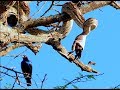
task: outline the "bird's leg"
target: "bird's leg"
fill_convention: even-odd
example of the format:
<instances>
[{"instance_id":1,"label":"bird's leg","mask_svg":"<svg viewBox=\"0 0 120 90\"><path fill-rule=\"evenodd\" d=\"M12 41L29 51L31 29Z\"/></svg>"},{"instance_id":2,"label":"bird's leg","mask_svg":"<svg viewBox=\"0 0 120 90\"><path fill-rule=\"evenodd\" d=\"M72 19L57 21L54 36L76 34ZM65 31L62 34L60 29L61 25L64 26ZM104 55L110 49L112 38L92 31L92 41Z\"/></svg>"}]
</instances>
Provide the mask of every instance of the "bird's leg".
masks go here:
<instances>
[{"instance_id":1,"label":"bird's leg","mask_svg":"<svg viewBox=\"0 0 120 90\"><path fill-rule=\"evenodd\" d=\"M74 52L73 50L67 53L70 53L68 55Z\"/></svg>"},{"instance_id":2,"label":"bird's leg","mask_svg":"<svg viewBox=\"0 0 120 90\"><path fill-rule=\"evenodd\" d=\"M75 58L74 60L78 60L78 55L76 53Z\"/></svg>"},{"instance_id":3,"label":"bird's leg","mask_svg":"<svg viewBox=\"0 0 120 90\"><path fill-rule=\"evenodd\" d=\"M76 50L75 60L76 58L77 60L81 58L81 54L83 49L79 47L80 48Z\"/></svg>"}]
</instances>

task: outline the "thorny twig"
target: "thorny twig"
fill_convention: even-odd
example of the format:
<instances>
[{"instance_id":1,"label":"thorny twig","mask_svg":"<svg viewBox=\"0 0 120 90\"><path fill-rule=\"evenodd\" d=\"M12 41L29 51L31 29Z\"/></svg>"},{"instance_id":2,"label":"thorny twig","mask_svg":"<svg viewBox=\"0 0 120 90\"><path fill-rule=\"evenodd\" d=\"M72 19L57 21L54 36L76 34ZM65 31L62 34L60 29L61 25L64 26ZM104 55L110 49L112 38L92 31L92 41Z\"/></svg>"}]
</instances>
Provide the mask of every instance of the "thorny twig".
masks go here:
<instances>
[{"instance_id":1,"label":"thorny twig","mask_svg":"<svg viewBox=\"0 0 120 90\"><path fill-rule=\"evenodd\" d=\"M20 83L17 73L16 74L15 72L16 76L15 80L11 89L13 89L15 85L15 84L17 81L20 86Z\"/></svg>"},{"instance_id":2,"label":"thorny twig","mask_svg":"<svg viewBox=\"0 0 120 90\"><path fill-rule=\"evenodd\" d=\"M53 10L57 12L59 14L61 13L56 9L54 8L50 9Z\"/></svg>"},{"instance_id":3,"label":"thorny twig","mask_svg":"<svg viewBox=\"0 0 120 90\"><path fill-rule=\"evenodd\" d=\"M18 74L25 74L23 73L22 73L13 69L0 65L0 67L6 69L8 71L6 72L0 71L0 73L4 74L11 77L15 80L13 84L11 89L13 89L16 83L22 87L25 88L25 87L21 85L23 84L27 84L22 82L18 79L21 78L25 78L23 77L18 76ZM43 87L44 83L46 80L47 74L45 74L43 80L41 82L41 90ZM15 73L15 75L11 75L8 73L7 73L9 70ZM38 88L38 86L35 80L32 78L32 79L35 83L36 87Z\"/></svg>"},{"instance_id":4,"label":"thorny twig","mask_svg":"<svg viewBox=\"0 0 120 90\"><path fill-rule=\"evenodd\" d=\"M39 3L43 1L37 1L37 6L39 6Z\"/></svg>"},{"instance_id":5,"label":"thorny twig","mask_svg":"<svg viewBox=\"0 0 120 90\"><path fill-rule=\"evenodd\" d=\"M54 2L53 0L50 6L41 16L42 17L51 9L54 4Z\"/></svg>"},{"instance_id":6,"label":"thorny twig","mask_svg":"<svg viewBox=\"0 0 120 90\"><path fill-rule=\"evenodd\" d=\"M83 76L77 77L71 81L64 85L64 87L66 87L71 84L75 83L80 82L81 79L89 76L90 75L84 75L86 76L81 75ZM96 75L92 75L93 77L96 76L103 75L104 73Z\"/></svg>"},{"instance_id":7,"label":"thorny twig","mask_svg":"<svg viewBox=\"0 0 120 90\"><path fill-rule=\"evenodd\" d=\"M63 80L66 80L68 83L60 87L64 88L63 89L67 88L68 85L71 85L79 82L83 82L82 81L81 79L85 79L86 80L84 82L89 80L87 78L90 76L94 77L97 76L103 75L104 73L96 75L82 75L78 77L77 77L74 79L70 81L69 81L65 79Z\"/></svg>"},{"instance_id":8,"label":"thorny twig","mask_svg":"<svg viewBox=\"0 0 120 90\"><path fill-rule=\"evenodd\" d=\"M15 79L15 76L13 76L5 72L1 71L0 72L1 73L2 73Z\"/></svg>"},{"instance_id":9,"label":"thorny twig","mask_svg":"<svg viewBox=\"0 0 120 90\"><path fill-rule=\"evenodd\" d=\"M115 86L114 89L118 89L120 87L120 83L119 85Z\"/></svg>"},{"instance_id":10,"label":"thorny twig","mask_svg":"<svg viewBox=\"0 0 120 90\"><path fill-rule=\"evenodd\" d=\"M0 65L0 67L6 69L8 71L9 70L15 73L15 77L14 75L11 75L6 72L4 72L0 71L0 73L2 73L13 78L14 80L15 78L14 84L13 82L12 89L13 89L16 82L17 82L17 84L24 88L26 88L19 83L21 83L19 79L21 77L17 75L20 74L24 74L13 69L5 67L5 66Z\"/></svg>"},{"instance_id":11,"label":"thorny twig","mask_svg":"<svg viewBox=\"0 0 120 90\"><path fill-rule=\"evenodd\" d=\"M17 82L17 84L24 88L26 88L20 84L23 82L20 82L19 78L25 78L23 77L18 76L18 74L25 74L23 73L22 73L13 69L0 65L0 67L6 69L8 71L9 70L15 73L15 77L14 75L11 75L6 72L0 71L0 73L4 74L13 78L14 80L15 78L14 84L13 82L12 89L13 89L16 82Z\"/></svg>"},{"instance_id":12,"label":"thorny twig","mask_svg":"<svg viewBox=\"0 0 120 90\"><path fill-rule=\"evenodd\" d=\"M0 65L0 67L8 70L12 71L16 73L22 74L24 74L20 72L10 68L8 68L4 66Z\"/></svg>"},{"instance_id":13,"label":"thorny twig","mask_svg":"<svg viewBox=\"0 0 120 90\"><path fill-rule=\"evenodd\" d=\"M41 89L43 89L43 86L46 79L47 74L45 74L43 80L41 82Z\"/></svg>"},{"instance_id":14,"label":"thorny twig","mask_svg":"<svg viewBox=\"0 0 120 90\"><path fill-rule=\"evenodd\" d=\"M29 20L38 13L39 13L47 2L48 1L45 1L42 6L41 6L39 10L37 10L34 14L30 16Z\"/></svg>"}]
</instances>

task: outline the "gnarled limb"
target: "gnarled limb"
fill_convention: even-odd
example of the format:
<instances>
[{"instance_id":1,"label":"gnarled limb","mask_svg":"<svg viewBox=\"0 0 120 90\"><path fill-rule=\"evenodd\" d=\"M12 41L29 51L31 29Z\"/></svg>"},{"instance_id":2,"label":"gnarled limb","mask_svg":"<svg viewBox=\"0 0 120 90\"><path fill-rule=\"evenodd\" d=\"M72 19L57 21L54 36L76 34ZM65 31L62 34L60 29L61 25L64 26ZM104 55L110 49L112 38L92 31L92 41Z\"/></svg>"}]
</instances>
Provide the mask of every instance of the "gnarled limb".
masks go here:
<instances>
[{"instance_id":1,"label":"gnarled limb","mask_svg":"<svg viewBox=\"0 0 120 90\"><path fill-rule=\"evenodd\" d=\"M0 16L3 12L8 11L6 10L13 6L16 2L17 1L0 1L0 8L2 8L2 10L0 10Z\"/></svg>"},{"instance_id":2,"label":"gnarled limb","mask_svg":"<svg viewBox=\"0 0 120 90\"><path fill-rule=\"evenodd\" d=\"M14 44L10 46L5 48L5 49L0 50L0 56L4 56L5 55L16 48L24 46L25 45L21 44L17 43L18 44Z\"/></svg>"},{"instance_id":3,"label":"gnarled limb","mask_svg":"<svg viewBox=\"0 0 120 90\"><path fill-rule=\"evenodd\" d=\"M72 26L71 22L72 20L70 19L74 19L77 24L82 27L83 27L84 20L85 21L83 16L82 15L93 10L101 7L107 5L109 5L113 2L111 1L94 1L90 3L89 4L84 6L85 5L80 6L79 9L75 5L71 3L69 9L72 9L72 10L74 13L70 15L69 10L69 12L65 11L66 12L65 14L63 9L63 13L57 15L46 17L36 19L32 19L24 22L13 29L13 28L10 30L8 30L6 26L3 25L2 28L0 25L0 42L3 42L8 45L10 43L16 43L16 44L5 49L4 50L6 51L1 50L0 55L1 56L6 55L9 51L14 49L20 46L26 46L34 52L36 52L34 48L34 43L46 43L52 45L54 49L64 57L69 60L72 61L82 69L82 70L90 72L97 72L90 68L90 67L85 65L81 62L77 60L74 60L74 56L72 54L68 54L67 50L60 44L59 40L65 38L70 31ZM38 31L38 29L34 29L34 32L32 29L33 27L49 25L49 24L57 22L60 22L63 21L63 24L59 30L55 31L42 31L44 30ZM23 32L25 31L29 32L30 35L22 33L19 32ZM83 29L83 31L87 32L89 28L88 26L88 29ZM71 8L72 5L73 9ZM37 51L39 48L38 46ZM1 23L0 23L1 25L3 24ZM69 5L67 6L69 7ZM5 28L7 29L4 29Z\"/></svg>"},{"instance_id":4,"label":"gnarled limb","mask_svg":"<svg viewBox=\"0 0 120 90\"><path fill-rule=\"evenodd\" d=\"M68 20L68 21L63 22L63 24L59 30L55 31L52 30L48 31L41 30L37 28L31 28L26 30L27 32L31 34L31 35L24 34L16 32L19 30L13 29L12 28L10 29L6 26L2 25L2 24L1 22L0 29L0 36L1 34L0 38L0 41L5 43L6 41L7 45L11 43L15 43L14 42L23 44L31 50L36 54L39 50L40 46L37 44L37 46L32 45L33 42L33 44L35 43L44 43L48 41L48 40L52 38L53 39L62 39L66 37L71 30L72 26L72 20ZM1 54L2 56L8 53L6 52L8 51L3 51L7 53ZM2 51L1 53L3 53Z\"/></svg>"},{"instance_id":5,"label":"gnarled limb","mask_svg":"<svg viewBox=\"0 0 120 90\"><path fill-rule=\"evenodd\" d=\"M69 20L72 18L67 14L63 13L60 14L54 15L55 16L51 16L44 18L46 17L36 19L32 19L24 22L21 24L17 26L18 30L20 29L19 33L20 32L22 32L28 29L29 28L37 27L38 26L42 26L57 22ZM112 4L111 1L98 1L100 2L96 1L94 1L90 3L89 4L84 6L83 4L80 8L79 6L79 10L77 9L78 12L82 11L81 12L81 18L82 18L82 14L84 14L98 8L102 7L106 5L111 5ZM81 23L77 22L76 19L74 19L78 25L82 26L83 22L84 22L84 19L82 19ZM76 16L79 16L75 18L78 18L80 21L79 15ZM114 6L115 8L115 5Z\"/></svg>"},{"instance_id":6,"label":"gnarled limb","mask_svg":"<svg viewBox=\"0 0 120 90\"><path fill-rule=\"evenodd\" d=\"M69 14L71 18L76 22L78 26L82 28L83 26L83 22L84 24L85 20L82 13L81 12L77 5L71 2L68 2L64 4L62 8L62 12L64 12L68 14L68 16Z\"/></svg>"},{"instance_id":7,"label":"gnarled limb","mask_svg":"<svg viewBox=\"0 0 120 90\"><path fill-rule=\"evenodd\" d=\"M20 29L20 27L22 31L23 31L29 28L33 28L34 27L47 25L52 23L64 21L72 19L68 14L64 13L59 13L61 14L53 15L55 16L44 17L36 19L32 19L27 21L25 21L20 25L19 25L16 27ZM78 13L80 10L82 15L89 12L104 6L111 5L112 1L94 1L90 3L89 4L84 6L83 4L80 8L79 6L79 10ZM80 23L79 24L80 26Z\"/></svg>"},{"instance_id":8,"label":"gnarled limb","mask_svg":"<svg viewBox=\"0 0 120 90\"><path fill-rule=\"evenodd\" d=\"M79 7L79 8L82 13L82 14L86 14L84 13L89 12L102 7L104 6L111 5L112 1L92 1L92 2L87 5L86 5Z\"/></svg>"},{"instance_id":9,"label":"gnarled limb","mask_svg":"<svg viewBox=\"0 0 120 90\"><path fill-rule=\"evenodd\" d=\"M80 61L76 59L75 61L75 58L73 54L69 54L67 50L65 49L66 48L62 46L60 42L61 41L57 41L51 40L53 41L47 42L47 44L52 46L54 50L55 50L62 56L71 62L75 63L76 65L82 69L82 71L92 72L95 73L99 73L97 71L93 69L89 66L87 65L85 65Z\"/></svg>"},{"instance_id":10,"label":"gnarled limb","mask_svg":"<svg viewBox=\"0 0 120 90\"><path fill-rule=\"evenodd\" d=\"M38 53L40 48L42 47L42 44L40 43L35 44L35 45L31 43L27 43L29 44L24 45L28 48L36 55L36 53Z\"/></svg>"}]
</instances>

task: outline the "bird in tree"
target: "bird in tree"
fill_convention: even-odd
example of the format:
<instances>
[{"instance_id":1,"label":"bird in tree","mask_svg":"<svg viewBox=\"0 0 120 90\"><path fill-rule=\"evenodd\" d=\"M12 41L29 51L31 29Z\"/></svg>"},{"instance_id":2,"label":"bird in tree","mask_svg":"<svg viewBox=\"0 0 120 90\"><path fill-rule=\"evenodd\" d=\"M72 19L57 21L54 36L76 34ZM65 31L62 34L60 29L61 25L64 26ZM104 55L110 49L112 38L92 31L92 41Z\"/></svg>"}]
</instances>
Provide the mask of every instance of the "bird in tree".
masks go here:
<instances>
[{"instance_id":1,"label":"bird in tree","mask_svg":"<svg viewBox=\"0 0 120 90\"><path fill-rule=\"evenodd\" d=\"M72 51L68 53L70 54L74 52L75 50L76 56L75 54L75 59L80 59L81 57L81 55L85 45L86 37L88 35L83 35L83 33L81 34L76 37L74 42L73 43L72 47Z\"/></svg>"},{"instance_id":2,"label":"bird in tree","mask_svg":"<svg viewBox=\"0 0 120 90\"><path fill-rule=\"evenodd\" d=\"M22 59L23 57L23 61L21 63L21 67L24 77L26 80L27 86L31 86L32 82L31 84L32 71L32 65L27 56L25 55L23 55Z\"/></svg>"},{"instance_id":3,"label":"bird in tree","mask_svg":"<svg viewBox=\"0 0 120 90\"><path fill-rule=\"evenodd\" d=\"M90 61L89 60L88 65L95 65L97 63Z\"/></svg>"}]
</instances>

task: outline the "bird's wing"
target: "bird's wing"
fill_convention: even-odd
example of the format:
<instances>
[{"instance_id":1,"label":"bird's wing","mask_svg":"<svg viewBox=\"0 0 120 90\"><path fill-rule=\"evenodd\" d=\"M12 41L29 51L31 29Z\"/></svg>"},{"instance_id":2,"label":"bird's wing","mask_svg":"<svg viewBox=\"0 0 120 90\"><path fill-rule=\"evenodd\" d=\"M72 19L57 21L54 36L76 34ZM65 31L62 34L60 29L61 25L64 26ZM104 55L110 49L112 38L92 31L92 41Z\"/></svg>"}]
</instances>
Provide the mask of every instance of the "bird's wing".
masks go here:
<instances>
[{"instance_id":1,"label":"bird's wing","mask_svg":"<svg viewBox=\"0 0 120 90\"><path fill-rule=\"evenodd\" d=\"M32 64L31 64L28 62L23 61L22 63L21 61L21 68L23 72L23 73L27 73L31 75L30 76L31 78L32 70ZM26 77L26 74L23 75Z\"/></svg>"},{"instance_id":2,"label":"bird's wing","mask_svg":"<svg viewBox=\"0 0 120 90\"><path fill-rule=\"evenodd\" d=\"M30 78L32 74L32 64L29 64L29 68Z\"/></svg>"},{"instance_id":3,"label":"bird's wing","mask_svg":"<svg viewBox=\"0 0 120 90\"><path fill-rule=\"evenodd\" d=\"M75 50L76 43L75 40L72 46L72 51L76 51Z\"/></svg>"},{"instance_id":4,"label":"bird's wing","mask_svg":"<svg viewBox=\"0 0 120 90\"><path fill-rule=\"evenodd\" d=\"M21 68L23 73L27 72L26 71L25 63L22 61L21 64Z\"/></svg>"}]
</instances>

